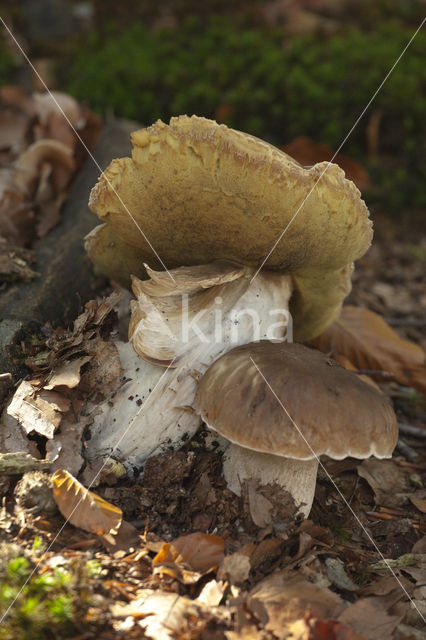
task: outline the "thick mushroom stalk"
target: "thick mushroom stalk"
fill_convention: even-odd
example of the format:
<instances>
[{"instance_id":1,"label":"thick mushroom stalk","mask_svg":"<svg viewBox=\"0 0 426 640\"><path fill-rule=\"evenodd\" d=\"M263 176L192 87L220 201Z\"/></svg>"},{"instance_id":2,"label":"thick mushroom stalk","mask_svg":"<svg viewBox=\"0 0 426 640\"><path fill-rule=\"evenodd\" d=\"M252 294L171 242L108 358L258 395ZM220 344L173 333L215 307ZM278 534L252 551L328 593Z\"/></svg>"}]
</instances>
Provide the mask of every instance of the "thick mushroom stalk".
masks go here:
<instances>
[{"instance_id":1,"label":"thick mushroom stalk","mask_svg":"<svg viewBox=\"0 0 426 640\"><path fill-rule=\"evenodd\" d=\"M291 339L291 326L287 305L292 292L292 282L290 276L262 270L252 282L255 269L225 261L205 265L178 268L168 272L157 272L147 268L150 279L145 282L133 277L133 289L137 299L131 303L132 313L129 328L129 339L139 357L127 345L118 344L126 381L116 394L95 408L87 454L90 459L109 455L124 461L131 466L140 467L148 457L168 447L178 448L195 433L202 421L194 410L193 406L198 380L217 358L236 346L263 339L283 340L286 336Z\"/></svg>"},{"instance_id":2,"label":"thick mushroom stalk","mask_svg":"<svg viewBox=\"0 0 426 640\"><path fill-rule=\"evenodd\" d=\"M277 487L291 496L297 513L301 514L306 518L309 514L312 506L315 490L318 465L318 459L314 458L310 460L301 460L286 458L272 454L253 451L232 443L226 450L223 456L223 472L228 488L237 495L241 495L242 487L249 481L255 481L259 487L270 486ZM248 497L250 506L253 499L252 494L249 490ZM260 526L267 522L254 522ZM251 508L252 514L257 512L255 508Z\"/></svg>"}]
</instances>

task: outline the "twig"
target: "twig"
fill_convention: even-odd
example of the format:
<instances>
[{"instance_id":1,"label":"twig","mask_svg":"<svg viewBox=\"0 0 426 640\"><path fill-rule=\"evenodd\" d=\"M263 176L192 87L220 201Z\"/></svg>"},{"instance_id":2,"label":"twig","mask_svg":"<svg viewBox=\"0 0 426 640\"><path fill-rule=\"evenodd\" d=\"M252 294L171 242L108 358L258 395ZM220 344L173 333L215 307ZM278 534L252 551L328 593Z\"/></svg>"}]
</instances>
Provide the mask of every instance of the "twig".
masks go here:
<instances>
[{"instance_id":1,"label":"twig","mask_svg":"<svg viewBox=\"0 0 426 640\"><path fill-rule=\"evenodd\" d=\"M401 434L412 436L416 438L426 439L426 429L412 425L407 424L398 422L399 430Z\"/></svg>"},{"instance_id":2,"label":"twig","mask_svg":"<svg viewBox=\"0 0 426 640\"><path fill-rule=\"evenodd\" d=\"M0 453L0 474L5 475L19 475L31 471L39 470L40 471L49 471L51 467L51 461L35 459L29 454L21 452L17 453Z\"/></svg>"},{"instance_id":3,"label":"twig","mask_svg":"<svg viewBox=\"0 0 426 640\"><path fill-rule=\"evenodd\" d=\"M419 454L406 443L403 440L399 439L397 444L396 447L406 458L412 461L417 459Z\"/></svg>"},{"instance_id":4,"label":"twig","mask_svg":"<svg viewBox=\"0 0 426 640\"><path fill-rule=\"evenodd\" d=\"M360 369L357 369L352 372L358 375L375 375L383 377L393 377L393 373L381 370Z\"/></svg>"}]
</instances>

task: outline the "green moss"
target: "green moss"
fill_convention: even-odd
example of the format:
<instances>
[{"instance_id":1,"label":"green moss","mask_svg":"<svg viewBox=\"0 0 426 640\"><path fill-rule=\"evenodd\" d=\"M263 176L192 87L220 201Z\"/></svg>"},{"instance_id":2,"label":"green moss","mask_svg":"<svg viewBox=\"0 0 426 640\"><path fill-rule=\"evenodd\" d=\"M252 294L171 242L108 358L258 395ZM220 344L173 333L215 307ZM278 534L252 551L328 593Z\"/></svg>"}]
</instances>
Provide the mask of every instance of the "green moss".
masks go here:
<instances>
[{"instance_id":1,"label":"green moss","mask_svg":"<svg viewBox=\"0 0 426 640\"><path fill-rule=\"evenodd\" d=\"M296 37L282 43L282 32L264 27L251 27L223 18L214 17L203 23L190 18L178 29L149 30L139 23L122 33L93 34L75 56L65 73L64 79L68 90L100 113L113 109L116 114L149 124L159 118L167 121L171 116L186 113L221 119L228 125L282 144L299 135L306 135L337 148L355 123L411 37L414 29L391 21L378 25L374 31L349 28L330 37ZM362 158L367 154L366 129L372 109L381 112L379 135L380 161L369 163L375 187L371 198L383 200L392 207L423 206L426 202L422 187L425 169L419 161L426 136L426 95L423 89L426 84L426 33L421 31L374 99L374 103L358 124L345 145L344 152Z\"/></svg>"},{"instance_id":2,"label":"green moss","mask_svg":"<svg viewBox=\"0 0 426 640\"><path fill-rule=\"evenodd\" d=\"M0 85L7 84L12 81L12 76L17 67L16 61L0 36Z\"/></svg>"},{"instance_id":3,"label":"green moss","mask_svg":"<svg viewBox=\"0 0 426 640\"><path fill-rule=\"evenodd\" d=\"M97 569L89 562L75 561L69 564L53 568L45 568L40 571L37 567L33 568L29 561L24 557L16 557L7 563L4 577L0 584L0 618L5 616L0 627L0 640L45 640L57 638L69 638L86 631L85 616L89 606L90 588L89 579L97 574Z\"/></svg>"}]
</instances>

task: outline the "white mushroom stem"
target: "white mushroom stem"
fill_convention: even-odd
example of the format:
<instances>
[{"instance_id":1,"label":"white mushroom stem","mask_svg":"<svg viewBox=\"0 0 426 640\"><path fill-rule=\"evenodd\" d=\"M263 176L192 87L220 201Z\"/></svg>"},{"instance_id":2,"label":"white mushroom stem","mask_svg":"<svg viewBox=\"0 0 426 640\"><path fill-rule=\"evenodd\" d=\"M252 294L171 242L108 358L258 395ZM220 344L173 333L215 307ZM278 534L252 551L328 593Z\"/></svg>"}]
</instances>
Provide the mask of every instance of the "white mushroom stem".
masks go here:
<instances>
[{"instance_id":1,"label":"white mushroom stem","mask_svg":"<svg viewBox=\"0 0 426 640\"><path fill-rule=\"evenodd\" d=\"M133 288L138 300L132 302L132 315L129 327L129 338L134 348L142 358L133 354L128 346L118 344L125 378L130 379L115 395L96 407L93 413L94 420L87 449L89 459L107 456L117 458L130 465L141 466L148 457L170 447L177 448L195 433L201 423L201 418L192 410L198 379L219 356L237 346L256 340L271 338L284 340L288 321L288 303L292 290L291 276L263 271L251 282L255 269L226 262L218 262L207 265L179 268L171 271L174 282L166 272L157 272L147 269L151 280L143 281L133 278Z\"/></svg>"},{"instance_id":2,"label":"white mushroom stem","mask_svg":"<svg viewBox=\"0 0 426 640\"><path fill-rule=\"evenodd\" d=\"M306 518L309 514L311 509L315 491L318 462L316 458L309 460L297 460L251 450L232 443L226 450L223 457L223 472L229 489L237 495L241 495L241 489L245 481L257 481L259 487L267 485L277 485L289 493L292 497L298 510Z\"/></svg>"}]
</instances>

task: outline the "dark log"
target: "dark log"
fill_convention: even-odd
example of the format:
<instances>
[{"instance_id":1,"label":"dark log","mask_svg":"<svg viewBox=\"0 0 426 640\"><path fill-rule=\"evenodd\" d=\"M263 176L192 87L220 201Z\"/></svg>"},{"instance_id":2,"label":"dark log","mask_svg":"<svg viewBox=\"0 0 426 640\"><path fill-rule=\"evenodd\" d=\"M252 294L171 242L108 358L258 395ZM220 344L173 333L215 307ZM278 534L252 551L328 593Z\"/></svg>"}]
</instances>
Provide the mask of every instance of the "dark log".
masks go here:
<instances>
[{"instance_id":1,"label":"dark log","mask_svg":"<svg viewBox=\"0 0 426 640\"><path fill-rule=\"evenodd\" d=\"M33 246L36 256L33 268L40 275L30 282L13 283L0 294L0 372L11 372L15 375L22 375L22 361L14 355L24 332L42 326L48 322L55 326L66 326L77 316L85 302L94 297L99 289L105 282L95 276L90 262L84 250L84 236L100 222L89 209L88 202L90 191L96 182L100 172L93 160L89 157L71 187L69 196L62 209L60 223ZM103 169L107 167L112 158L130 155L130 132L139 127L136 123L125 121L112 121L104 127L92 156Z\"/></svg>"}]
</instances>

